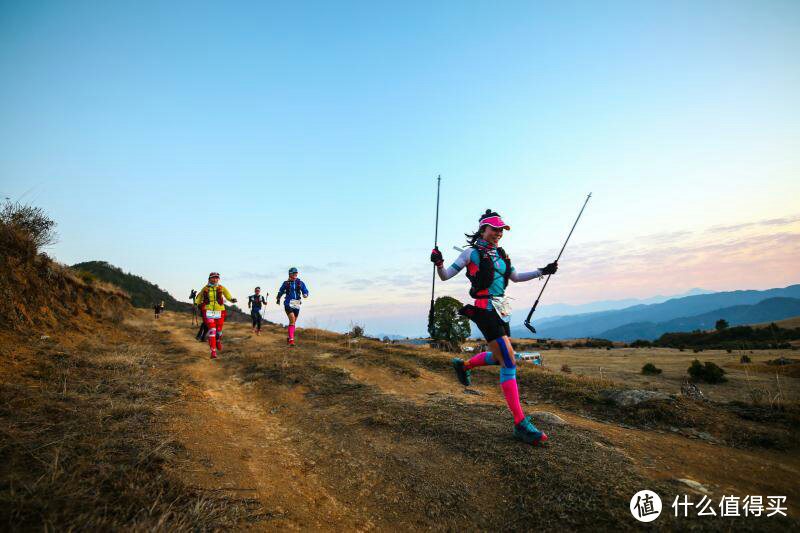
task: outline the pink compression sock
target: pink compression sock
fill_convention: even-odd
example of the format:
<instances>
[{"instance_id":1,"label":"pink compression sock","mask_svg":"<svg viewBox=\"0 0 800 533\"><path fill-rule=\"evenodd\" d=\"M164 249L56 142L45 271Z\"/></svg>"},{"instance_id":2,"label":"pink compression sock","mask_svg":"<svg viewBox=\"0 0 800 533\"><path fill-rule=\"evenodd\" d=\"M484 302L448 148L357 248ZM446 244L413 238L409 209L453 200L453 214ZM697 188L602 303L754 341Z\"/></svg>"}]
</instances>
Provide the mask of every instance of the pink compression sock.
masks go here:
<instances>
[{"instance_id":1,"label":"pink compression sock","mask_svg":"<svg viewBox=\"0 0 800 533\"><path fill-rule=\"evenodd\" d=\"M469 369L482 366L498 364L492 359L492 353L487 351L486 352L482 352L474 356L464 363L464 369Z\"/></svg>"},{"instance_id":2,"label":"pink compression sock","mask_svg":"<svg viewBox=\"0 0 800 533\"><path fill-rule=\"evenodd\" d=\"M505 396L507 404L513 415L515 425L525 418L519 399L519 394L516 379L511 379L501 383L501 387Z\"/></svg>"},{"instance_id":3,"label":"pink compression sock","mask_svg":"<svg viewBox=\"0 0 800 533\"><path fill-rule=\"evenodd\" d=\"M295 327L294 325L289 325L288 328L288 335L289 339L294 339Z\"/></svg>"},{"instance_id":4,"label":"pink compression sock","mask_svg":"<svg viewBox=\"0 0 800 533\"><path fill-rule=\"evenodd\" d=\"M208 343L211 349L212 354L216 354L216 328L210 328L207 335Z\"/></svg>"}]
</instances>

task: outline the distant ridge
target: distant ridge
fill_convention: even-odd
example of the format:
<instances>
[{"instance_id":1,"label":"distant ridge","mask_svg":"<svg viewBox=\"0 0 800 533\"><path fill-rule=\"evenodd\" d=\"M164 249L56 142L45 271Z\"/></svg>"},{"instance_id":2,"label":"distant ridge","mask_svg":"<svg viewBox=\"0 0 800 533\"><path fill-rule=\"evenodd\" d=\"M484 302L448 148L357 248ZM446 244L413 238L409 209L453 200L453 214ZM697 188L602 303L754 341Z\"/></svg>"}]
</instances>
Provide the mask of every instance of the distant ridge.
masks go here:
<instances>
[{"instance_id":1,"label":"distant ridge","mask_svg":"<svg viewBox=\"0 0 800 533\"><path fill-rule=\"evenodd\" d=\"M770 322L800 314L800 299L794 298L782 298L778 297L766 299L754 305L741 305L718 309L710 312L690 317L683 317L660 323L644 322L629 324L600 333L599 337L611 340L630 342L638 339L647 340L653 340L665 333L688 332L699 330L713 330L717 321L723 319L733 326L749 324L755 322Z\"/></svg>"},{"instance_id":2,"label":"distant ridge","mask_svg":"<svg viewBox=\"0 0 800 533\"><path fill-rule=\"evenodd\" d=\"M723 308L739 305L753 305L767 299L777 297L800 298L800 283L786 287L763 290L743 290L696 295L671 299L662 303L646 305L637 305L623 309L576 315L553 319L547 319L538 324L534 318L533 322L538 332L537 336L553 338L574 338L601 337L603 333L629 324L646 322L659 323L683 317L691 317ZM528 338L532 336L522 325L512 327L512 336L520 338Z\"/></svg>"}]
</instances>

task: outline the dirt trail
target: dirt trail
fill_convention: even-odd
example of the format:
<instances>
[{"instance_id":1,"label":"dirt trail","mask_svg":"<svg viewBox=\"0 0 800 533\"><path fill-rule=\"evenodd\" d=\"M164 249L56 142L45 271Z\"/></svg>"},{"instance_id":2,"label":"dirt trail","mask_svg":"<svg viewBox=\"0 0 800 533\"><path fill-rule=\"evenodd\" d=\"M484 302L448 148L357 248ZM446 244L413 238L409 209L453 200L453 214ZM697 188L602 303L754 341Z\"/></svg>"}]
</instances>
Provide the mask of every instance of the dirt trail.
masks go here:
<instances>
[{"instance_id":1,"label":"dirt trail","mask_svg":"<svg viewBox=\"0 0 800 533\"><path fill-rule=\"evenodd\" d=\"M304 339L298 349L287 350L282 330L269 328L255 338L243 324L226 324L226 349L219 361L209 361L207 345L195 342L183 316L168 316L156 323L156 328L169 334L173 343L189 352L177 367L186 375L184 394L187 401L174 406L174 431L197 464L181 466L178 474L194 484L256 498L263 504L266 520L252 525L259 529L381 529L432 527L533 527L526 517L540 518L546 506L548 518L575 525L631 523L626 499L644 487L672 494L690 493L688 488L665 480L688 478L701 482L715 494L786 494L791 512L800 493L795 483L786 483L800 474L798 458L765 451L738 450L664 433L626 428L581 417L548 404L525 404L526 411L546 411L559 415L568 423L563 426L543 425L558 446L536 451L522 448L508 437L505 403L496 386L476 385L477 395L469 395L447 374L421 368L405 370L365 363L335 342ZM602 494L580 505L595 517L575 515L568 505L588 490ZM152 319L143 314L140 319L152 327ZM508 521L509 509L517 516Z\"/></svg>"},{"instance_id":2,"label":"dirt trail","mask_svg":"<svg viewBox=\"0 0 800 533\"><path fill-rule=\"evenodd\" d=\"M184 392L185 401L174 409L172 430L197 461L195 465L183 465L177 473L191 484L240 496L259 499L265 511L266 521L253 526L260 529L266 524L275 529L317 529L346 530L369 529L369 518L342 504L317 478L311 468L313 464L298 454L291 443L292 437L280 417L263 405L252 391L252 383L243 383L216 361L209 361L207 344L200 344L189 336L185 327L178 329L174 321L167 319L157 323L157 329L169 333L174 343L187 349L191 355L189 363L180 367L187 377Z\"/></svg>"}]
</instances>

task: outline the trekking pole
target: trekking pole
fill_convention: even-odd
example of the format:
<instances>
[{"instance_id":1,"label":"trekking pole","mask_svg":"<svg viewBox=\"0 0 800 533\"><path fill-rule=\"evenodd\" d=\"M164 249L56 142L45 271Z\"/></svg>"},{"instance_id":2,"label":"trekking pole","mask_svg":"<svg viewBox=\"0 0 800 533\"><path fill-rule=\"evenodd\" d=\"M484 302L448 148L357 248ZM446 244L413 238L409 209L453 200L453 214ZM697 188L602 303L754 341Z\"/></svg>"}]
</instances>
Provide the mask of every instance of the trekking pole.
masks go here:
<instances>
[{"instance_id":1,"label":"trekking pole","mask_svg":"<svg viewBox=\"0 0 800 533\"><path fill-rule=\"evenodd\" d=\"M534 334L536 333L535 328L531 325L530 320L537 307L541 297L547 285L552 274L549 274L542 288L524 322L525 327ZM556 263L560 258L587 204L592 195L589 193L562 247L555 261Z\"/></svg>"},{"instance_id":2,"label":"trekking pole","mask_svg":"<svg viewBox=\"0 0 800 533\"><path fill-rule=\"evenodd\" d=\"M432 280L432 288L428 321L428 331L430 336L432 337L434 307L434 295L436 271L436 264L433 265ZM441 176L438 174L437 181L437 190L436 213L435 236L435 248L438 247L438 228L439 206L440 186Z\"/></svg>"}]
</instances>

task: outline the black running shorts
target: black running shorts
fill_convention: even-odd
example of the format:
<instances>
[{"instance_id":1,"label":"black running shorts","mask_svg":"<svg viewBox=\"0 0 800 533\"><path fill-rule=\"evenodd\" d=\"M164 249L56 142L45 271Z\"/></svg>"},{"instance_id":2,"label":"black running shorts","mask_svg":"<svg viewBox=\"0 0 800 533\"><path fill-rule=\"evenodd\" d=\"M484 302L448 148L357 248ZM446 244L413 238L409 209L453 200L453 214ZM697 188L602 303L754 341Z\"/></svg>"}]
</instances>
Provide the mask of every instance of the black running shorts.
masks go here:
<instances>
[{"instance_id":1,"label":"black running shorts","mask_svg":"<svg viewBox=\"0 0 800 533\"><path fill-rule=\"evenodd\" d=\"M495 310L491 310L478 308L472 305L466 305L458 312L463 316L468 317L480 330L487 342L491 342L503 336L510 336L510 328L509 324L501 319Z\"/></svg>"}]
</instances>

